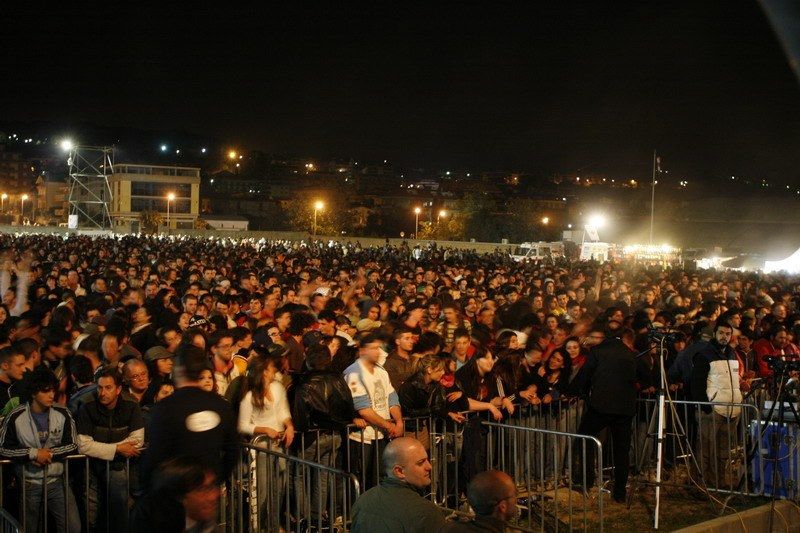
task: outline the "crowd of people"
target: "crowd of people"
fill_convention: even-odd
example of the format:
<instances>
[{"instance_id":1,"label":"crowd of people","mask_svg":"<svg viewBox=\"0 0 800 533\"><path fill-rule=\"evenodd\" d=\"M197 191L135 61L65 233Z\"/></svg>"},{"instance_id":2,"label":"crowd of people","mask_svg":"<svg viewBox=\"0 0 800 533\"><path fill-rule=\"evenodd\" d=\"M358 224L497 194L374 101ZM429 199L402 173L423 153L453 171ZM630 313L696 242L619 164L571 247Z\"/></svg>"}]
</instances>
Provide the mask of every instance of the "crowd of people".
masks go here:
<instances>
[{"instance_id":1,"label":"crowd of people","mask_svg":"<svg viewBox=\"0 0 800 533\"><path fill-rule=\"evenodd\" d=\"M736 272L695 271L624 263L516 263L499 250L491 255L431 246L412 249L406 245L363 248L357 243L298 242L134 236L91 237L25 234L0 236L0 408L4 417L0 434L0 456L13 460L26 508L15 510L25 518L25 530L37 531L45 506L60 531L193 527L198 531L216 522L220 483L229 478L243 443L259 436L273 449L341 468L344 447L355 457L348 466L371 486L380 476L374 461L361 461L358 453L386 457L387 444L420 431L407 425L408 417L431 416L461 425L470 411L501 421L524 405L543 406L577 398L587 398L579 432L594 435L607 426L613 434L615 463L614 500L625 499L635 397L656 391L662 384L654 327L669 330L665 343L669 388L674 395L699 401L737 401L753 387L773 377L766 356L799 357L798 279ZM78 507L70 484L61 483L66 456L80 452L90 458L90 482L80 489L91 494L88 514ZM465 487L487 468L476 443L461 466ZM729 419L736 414L708 405L702 416ZM723 441L718 435L705 434L706 443ZM387 472L396 468L390 448ZM713 463L724 451L712 449ZM14 508L7 494L3 505Z\"/></svg>"}]
</instances>

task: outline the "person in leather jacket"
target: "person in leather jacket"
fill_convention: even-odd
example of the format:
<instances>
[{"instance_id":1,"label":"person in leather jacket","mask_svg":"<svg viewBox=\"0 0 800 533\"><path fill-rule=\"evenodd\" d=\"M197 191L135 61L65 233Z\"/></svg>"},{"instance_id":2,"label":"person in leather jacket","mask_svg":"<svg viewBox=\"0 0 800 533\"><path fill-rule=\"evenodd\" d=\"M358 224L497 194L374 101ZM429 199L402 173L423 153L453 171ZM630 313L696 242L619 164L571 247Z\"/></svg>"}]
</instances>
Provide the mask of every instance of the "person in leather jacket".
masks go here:
<instances>
[{"instance_id":1,"label":"person in leather jacket","mask_svg":"<svg viewBox=\"0 0 800 533\"><path fill-rule=\"evenodd\" d=\"M460 391L448 393L439 383L445 372L446 359L436 355L425 355L416 362L415 371L409 379L403 383L398 391L398 397L404 413L411 418L419 418L432 416L442 418L448 417L458 423L463 422L464 418L459 412L469 410L467 400ZM407 430L414 431L412 424L408 424Z\"/></svg>"},{"instance_id":2,"label":"person in leather jacket","mask_svg":"<svg viewBox=\"0 0 800 533\"><path fill-rule=\"evenodd\" d=\"M342 437L347 426L353 423L367 425L364 421L356 418L351 393L341 373L334 372L331 368L331 356L327 347L321 343L308 348L305 360L305 371L299 375L291 405L292 417L297 435L294 442L295 454L302 458L335 468ZM311 480L310 510L312 522L316 524L330 517L318 516L319 510L327 511L328 471L314 471ZM297 464L293 473L293 481L301 510L310 503L304 501L307 492L304 483L305 465Z\"/></svg>"}]
</instances>

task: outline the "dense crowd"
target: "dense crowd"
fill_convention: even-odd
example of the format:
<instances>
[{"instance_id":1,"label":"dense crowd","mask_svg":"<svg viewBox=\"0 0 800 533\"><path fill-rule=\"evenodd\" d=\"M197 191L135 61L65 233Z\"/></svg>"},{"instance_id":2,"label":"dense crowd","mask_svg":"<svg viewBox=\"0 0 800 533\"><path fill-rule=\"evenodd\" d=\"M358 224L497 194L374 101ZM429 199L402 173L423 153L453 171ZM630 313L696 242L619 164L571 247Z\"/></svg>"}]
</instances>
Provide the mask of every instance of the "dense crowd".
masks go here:
<instances>
[{"instance_id":1,"label":"dense crowd","mask_svg":"<svg viewBox=\"0 0 800 533\"><path fill-rule=\"evenodd\" d=\"M655 392L662 382L656 346L664 339L670 391L677 396L709 402L712 390L731 402L773 375L765 356L799 357L798 279L736 272L694 271L630 263L516 263L500 250L490 255L439 247L386 246L363 248L358 243L298 242L131 236L101 237L32 235L1 235L0 312L0 455L17 463L26 509L26 530L37 530L44 493L59 530L102 529L128 529L129 493L138 499L131 520L154 526L214 523L219 481L229 477L241 442L264 435L270 447L339 467L345 445L354 453L381 453L385 444L418 429L405 426L407 417L432 416L463 425L466 412L479 412L501 421L523 405L545 406L589 395L582 428L590 435L607 426L629 440L634 397ZM65 456L78 452L91 458L93 504L87 516L78 511L71 487L60 484ZM484 470L477 452L461 465L466 482ZM615 499L624 498L627 470L616 461ZM619 443L615 432L615 458L628 453ZM128 464L135 464L139 479L129 480ZM356 472L368 480L378 477L376 472Z\"/></svg>"}]
</instances>

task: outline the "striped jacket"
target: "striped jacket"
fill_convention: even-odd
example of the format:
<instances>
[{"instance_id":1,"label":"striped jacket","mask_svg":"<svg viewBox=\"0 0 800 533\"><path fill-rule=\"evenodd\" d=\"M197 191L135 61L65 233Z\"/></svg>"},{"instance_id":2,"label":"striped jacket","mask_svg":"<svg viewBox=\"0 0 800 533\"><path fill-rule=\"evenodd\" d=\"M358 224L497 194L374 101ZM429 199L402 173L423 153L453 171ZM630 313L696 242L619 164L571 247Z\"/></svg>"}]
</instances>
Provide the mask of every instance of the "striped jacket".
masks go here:
<instances>
[{"instance_id":1,"label":"striped jacket","mask_svg":"<svg viewBox=\"0 0 800 533\"><path fill-rule=\"evenodd\" d=\"M40 442L37 428L30 411L30 403L25 403L17 407L6 416L0 429L0 456L17 460L25 461L24 470L26 479L42 480L44 472L44 468L33 465L38 449L43 447ZM47 439L44 447L49 448L53 453L53 462L48 466L47 474L50 481L63 473L63 465L59 460L77 451L76 434L76 428L72 417L66 407L54 405L49 410L49 425Z\"/></svg>"}]
</instances>

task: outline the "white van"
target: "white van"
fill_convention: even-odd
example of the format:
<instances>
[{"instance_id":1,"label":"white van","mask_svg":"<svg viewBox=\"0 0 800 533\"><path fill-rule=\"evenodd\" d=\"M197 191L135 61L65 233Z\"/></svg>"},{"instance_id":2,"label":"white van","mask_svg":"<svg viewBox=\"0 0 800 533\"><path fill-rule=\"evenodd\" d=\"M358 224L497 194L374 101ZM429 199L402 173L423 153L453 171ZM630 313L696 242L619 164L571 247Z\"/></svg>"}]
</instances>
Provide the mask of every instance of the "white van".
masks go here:
<instances>
[{"instance_id":1,"label":"white van","mask_svg":"<svg viewBox=\"0 0 800 533\"><path fill-rule=\"evenodd\" d=\"M564 243L559 241L553 242L525 242L515 247L511 254L511 258L518 262L528 260L532 261L539 260L549 260L553 261L564 256Z\"/></svg>"}]
</instances>

